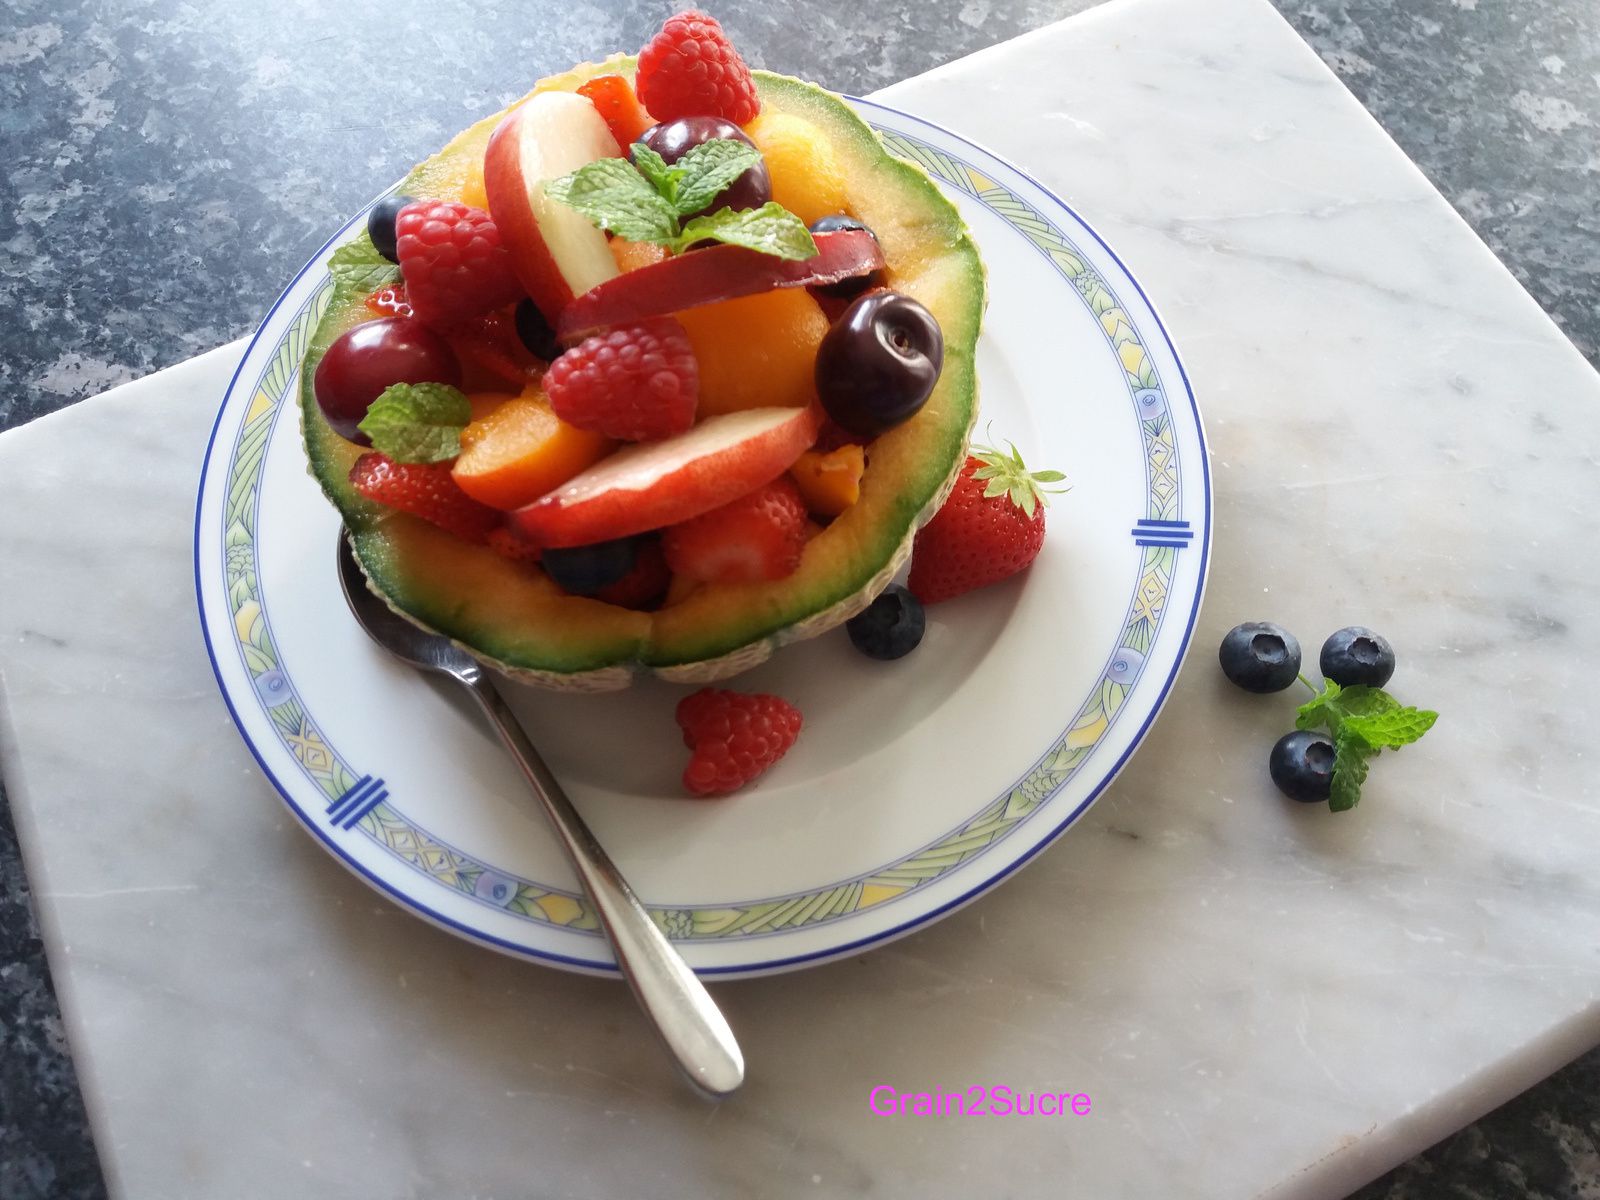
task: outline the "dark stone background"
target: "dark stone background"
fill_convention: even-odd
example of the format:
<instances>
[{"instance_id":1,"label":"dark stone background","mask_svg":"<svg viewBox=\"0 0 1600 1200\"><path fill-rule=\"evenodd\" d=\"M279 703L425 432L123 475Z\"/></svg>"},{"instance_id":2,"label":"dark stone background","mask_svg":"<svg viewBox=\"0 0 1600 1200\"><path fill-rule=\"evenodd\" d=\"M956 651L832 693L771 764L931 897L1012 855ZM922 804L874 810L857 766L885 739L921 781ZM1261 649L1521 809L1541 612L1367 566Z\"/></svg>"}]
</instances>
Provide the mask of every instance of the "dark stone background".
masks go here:
<instances>
[{"instance_id":1,"label":"dark stone background","mask_svg":"<svg viewBox=\"0 0 1600 1200\"><path fill-rule=\"evenodd\" d=\"M31 419L249 332L283 284L344 217L464 124L520 94L534 77L645 39L666 12L665 3L536 1L508 7L441 0L425 5L270 0L256 4L163 0L5 0L0 34L0 429ZM1600 6L1588 0L1279 0L1275 3L1593 362L1600 344ZM0 1196L8 1200L84 1200L104 1196L5 805L0 801ZM1091 6L1096 0L887 0L864 7L820 0L723 0L717 11L750 60L860 94ZM1595 1052L1359 1193L1359 1200L1593 1200L1600 1195L1600 1052Z\"/></svg>"}]
</instances>

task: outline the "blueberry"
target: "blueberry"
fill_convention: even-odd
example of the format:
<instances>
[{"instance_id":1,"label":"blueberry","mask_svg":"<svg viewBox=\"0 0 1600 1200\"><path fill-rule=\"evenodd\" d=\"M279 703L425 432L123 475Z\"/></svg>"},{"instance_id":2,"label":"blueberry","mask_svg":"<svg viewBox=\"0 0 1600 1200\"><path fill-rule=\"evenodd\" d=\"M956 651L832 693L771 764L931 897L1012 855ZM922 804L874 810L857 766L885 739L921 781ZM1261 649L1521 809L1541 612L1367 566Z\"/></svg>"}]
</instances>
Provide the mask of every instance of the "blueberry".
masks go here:
<instances>
[{"instance_id":1,"label":"blueberry","mask_svg":"<svg viewBox=\"0 0 1600 1200\"><path fill-rule=\"evenodd\" d=\"M1224 637L1219 650L1219 662L1228 679L1238 686L1254 693L1277 692L1289 687L1299 675L1301 664L1301 649L1294 636L1276 624L1265 622L1248 622L1237 626Z\"/></svg>"},{"instance_id":2,"label":"blueberry","mask_svg":"<svg viewBox=\"0 0 1600 1200\"><path fill-rule=\"evenodd\" d=\"M858 650L870 657L882 660L896 660L914 650L922 639L925 631L925 615L923 606L916 596L903 586L893 585L878 596L868 608L847 622L847 631L852 642Z\"/></svg>"},{"instance_id":3,"label":"blueberry","mask_svg":"<svg viewBox=\"0 0 1600 1200\"><path fill-rule=\"evenodd\" d=\"M514 314L514 325L519 338L525 347L536 357L546 362L553 362L563 351L551 326L541 311L530 298L524 298L517 303Z\"/></svg>"},{"instance_id":4,"label":"blueberry","mask_svg":"<svg viewBox=\"0 0 1600 1200\"><path fill-rule=\"evenodd\" d=\"M397 251L396 218L402 208L414 202L416 198L404 195L391 195L378 201L369 212L367 222L367 232L374 246L383 257L392 262L398 262Z\"/></svg>"},{"instance_id":5,"label":"blueberry","mask_svg":"<svg viewBox=\"0 0 1600 1200\"><path fill-rule=\"evenodd\" d=\"M842 280L834 284L817 286L809 289L813 295L841 299L852 299L873 287L882 286L885 280L884 272L880 268L864 275ZM847 215L840 214L823 217L809 226L809 231L813 234L841 231L859 230L873 233L864 223Z\"/></svg>"},{"instance_id":6,"label":"blueberry","mask_svg":"<svg viewBox=\"0 0 1600 1200\"><path fill-rule=\"evenodd\" d=\"M1269 772L1274 783L1284 794L1297 801L1311 803L1327 800L1330 794L1335 755L1334 747L1326 734L1315 731L1294 731L1281 737L1272 749L1269 760Z\"/></svg>"},{"instance_id":7,"label":"blueberry","mask_svg":"<svg viewBox=\"0 0 1600 1200\"><path fill-rule=\"evenodd\" d=\"M543 550L539 563L554 581L566 591L579 595L592 595L624 577L634 566L637 548L636 538L624 538L570 548Z\"/></svg>"},{"instance_id":8,"label":"blueberry","mask_svg":"<svg viewBox=\"0 0 1600 1200\"><path fill-rule=\"evenodd\" d=\"M1332 634L1322 646L1319 663L1322 674L1342 687L1357 685L1381 687L1392 677L1396 664L1394 650L1386 639L1364 627L1353 626L1341 629Z\"/></svg>"}]
</instances>

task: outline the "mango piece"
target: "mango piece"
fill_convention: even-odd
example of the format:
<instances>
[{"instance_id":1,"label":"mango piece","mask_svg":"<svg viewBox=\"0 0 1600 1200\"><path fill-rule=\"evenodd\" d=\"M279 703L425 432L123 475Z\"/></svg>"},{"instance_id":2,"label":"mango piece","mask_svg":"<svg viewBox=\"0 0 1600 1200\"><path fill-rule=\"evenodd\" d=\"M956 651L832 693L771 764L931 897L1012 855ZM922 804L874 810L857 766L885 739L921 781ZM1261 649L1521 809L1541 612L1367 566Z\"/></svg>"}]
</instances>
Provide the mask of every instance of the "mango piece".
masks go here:
<instances>
[{"instance_id":1,"label":"mango piece","mask_svg":"<svg viewBox=\"0 0 1600 1200\"><path fill-rule=\"evenodd\" d=\"M469 206L487 211L488 203L484 180L484 166L482 156L478 156L468 165L466 177L460 196L460 202Z\"/></svg>"},{"instance_id":2,"label":"mango piece","mask_svg":"<svg viewBox=\"0 0 1600 1200\"><path fill-rule=\"evenodd\" d=\"M531 387L518 396L491 406L484 397L474 397L474 419L462 432L463 451L452 468L452 476L463 491L480 502L507 511L522 507L566 482L610 452L613 443L598 434L573 427L557 417L540 389ZM482 403L484 415L477 415Z\"/></svg>"},{"instance_id":3,"label":"mango piece","mask_svg":"<svg viewBox=\"0 0 1600 1200\"><path fill-rule=\"evenodd\" d=\"M661 261L667 257L667 251L665 247L653 243L643 242L632 242L619 237L613 237L608 244L614 260L619 270L624 273Z\"/></svg>"},{"instance_id":4,"label":"mango piece","mask_svg":"<svg viewBox=\"0 0 1600 1200\"><path fill-rule=\"evenodd\" d=\"M820 516L836 517L857 502L860 495L860 482L865 466L864 447L854 443L842 445L830 452L806 451L790 470L809 512Z\"/></svg>"},{"instance_id":5,"label":"mango piece","mask_svg":"<svg viewBox=\"0 0 1600 1200\"><path fill-rule=\"evenodd\" d=\"M689 309L675 314L687 330L697 358L700 374L698 416L702 417L758 407L802 407L815 399L814 369L818 349L830 326L820 307L803 288L786 288Z\"/></svg>"},{"instance_id":6,"label":"mango piece","mask_svg":"<svg viewBox=\"0 0 1600 1200\"><path fill-rule=\"evenodd\" d=\"M808 225L825 216L845 212L846 184L832 147L819 127L803 118L775 111L764 111L743 128L762 153L771 179L772 195L776 202L793 212Z\"/></svg>"}]
</instances>

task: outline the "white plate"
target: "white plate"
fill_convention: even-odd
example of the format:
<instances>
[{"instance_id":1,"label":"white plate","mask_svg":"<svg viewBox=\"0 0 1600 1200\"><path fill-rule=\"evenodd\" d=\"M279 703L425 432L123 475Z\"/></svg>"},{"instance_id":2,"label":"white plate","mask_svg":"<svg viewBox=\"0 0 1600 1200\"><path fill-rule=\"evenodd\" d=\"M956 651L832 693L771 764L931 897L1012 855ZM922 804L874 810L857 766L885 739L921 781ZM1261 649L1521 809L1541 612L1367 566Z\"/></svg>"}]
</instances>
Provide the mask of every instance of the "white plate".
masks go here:
<instances>
[{"instance_id":1,"label":"white plate","mask_svg":"<svg viewBox=\"0 0 1600 1200\"><path fill-rule=\"evenodd\" d=\"M699 973L728 978L811 965L880 943L937 919L998 883L1064 831L1104 789L1150 727L1184 656L1204 586L1211 529L1210 477L1200 417L1176 352L1139 285L1090 226L1037 183L976 145L908 114L853 100L893 151L922 163L960 207L988 264L991 298L978 355L984 430L1017 443L1032 466L1064 470L1072 489L1053 501L1044 553L1021 578L932 608L924 644L897 664L856 655L842 630L783 651L733 686L779 693L799 705L807 722L797 747L751 790L716 802L681 798L678 778L686 757L671 709L685 689L654 683L595 698L516 691L512 704L612 856ZM197 503L195 565L202 624L219 684L244 739L295 814L340 861L405 907L471 940L559 967L614 974L614 961L554 841L520 803L520 778L473 715L441 686L395 663L366 641L343 606L333 565L337 516L307 473L297 420L297 363L328 297L325 256L365 221L361 213L293 280L257 332L224 399L207 452Z\"/></svg>"}]
</instances>

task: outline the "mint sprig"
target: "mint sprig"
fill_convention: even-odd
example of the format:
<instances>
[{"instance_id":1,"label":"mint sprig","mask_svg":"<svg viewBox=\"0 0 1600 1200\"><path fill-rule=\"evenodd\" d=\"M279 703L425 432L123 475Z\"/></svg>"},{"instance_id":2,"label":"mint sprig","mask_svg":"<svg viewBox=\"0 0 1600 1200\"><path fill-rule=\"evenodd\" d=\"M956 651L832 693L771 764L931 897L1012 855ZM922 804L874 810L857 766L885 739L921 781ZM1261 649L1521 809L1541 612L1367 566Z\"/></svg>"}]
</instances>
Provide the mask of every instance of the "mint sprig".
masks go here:
<instances>
[{"instance_id":1,"label":"mint sprig","mask_svg":"<svg viewBox=\"0 0 1600 1200\"><path fill-rule=\"evenodd\" d=\"M1383 689L1361 685L1343 687L1327 679L1321 692L1297 710L1296 729L1311 730L1326 727L1333 741L1335 754L1329 807L1336 812L1356 807L1368 771L1369 761L1384 749L1397 750L1422 738L1439 718L1436 712L1403 705Z\"/></svg>"},{"instance_id":2,"label":"mint sprig","mask_svg":"<svg viewBox=\"0 0 1600 1200\"><path fill-rule=\"evenodd\" d=\"M391 385L373 401L358 428L370 438L374 448L399 463L438 463L456 458L462 451L461 432L471 419L471 406L465 394L455 387L436 383L402 384Z\"/></svg>"},{"instance_id":3,"label":"mint sprig","mask_svg":"<svg viewBox=\"0 0 1600 1200\"><path fill-rule=\"evenodd\" d=\"M645 144L637 142L632 149L633 160L610 158L589 163L570 174L545 184L546 196L580 212L597 227L632 241L660 244L677 253L698 242L710 240L736 245L784 259L804 260L818 253L813 236L796 215L772 201L755 210L723 209L690 218L760 160L760 151L736 139L712 139L693 148L672 165Z\"/></svg>"},{"instance_id":4,"label":"mint sprig","mask_svg":"<svg viewBox=\"0 0 1600 1200\"><path fill-rule=\"evenodd\" d=\"M358 238L338 248L329 259L328 268L334 282L336 302L351 296L365 296L400 279L400 269L396 264L382 257L366 234L362 233Z\"/></svg>"}]
</instances>

